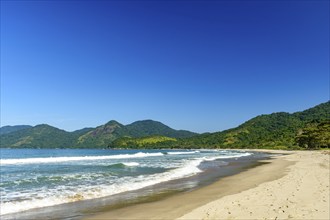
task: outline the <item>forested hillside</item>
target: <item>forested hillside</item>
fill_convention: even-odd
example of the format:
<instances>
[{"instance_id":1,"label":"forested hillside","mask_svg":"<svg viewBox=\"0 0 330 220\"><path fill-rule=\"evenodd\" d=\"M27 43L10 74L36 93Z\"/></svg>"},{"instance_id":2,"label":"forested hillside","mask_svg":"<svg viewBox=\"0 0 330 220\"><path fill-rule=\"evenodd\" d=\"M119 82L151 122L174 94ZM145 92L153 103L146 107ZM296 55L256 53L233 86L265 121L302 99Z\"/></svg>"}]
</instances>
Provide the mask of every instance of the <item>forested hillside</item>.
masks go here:
<instances>
[{"instance_id":1,"label":"forested hillside","mask_svg":"<svg viewBox=\"0 0 330 220\"><path fill-rule=\"evenodd\" d=\"M301 112L297 112L292 114L282 112L258 116L246 122L235 128L219 132L211 133L207 133L184 139L178 139L170 141L158 142L154 144L149 143L144 146L138 145L134 143L134 139L130 139L131 147L140 147L157 148L161 147L170 148L273 148L283 149L292 148L307 148L330 147L330 136L329 132L330 118L330 103L327 102ZM127 142L120 139L109 145L112 147L127 147Z\"/></svg>"},{"instance_id":2,"label":"forested hillside","mask_svg":"<svg viewBox=\"0 0 330 220\"><path fill-rule=\"evenodd\" d=\"M30 126L23 129L4 134L0 136L1 140L1 147L12 148L104 148L106 147L115 140L122 137L131 138L140 138L148 136L166 136L166 138L184 138L196 135L196 133L180 130L173 129L159 122L150 120L138 121L128 125L123 125L116 121L112 120L105 124L94 128L86 128L72 132L68 132L45 124L36 126L34 127Z\"/></svg>"},{"instance_id":3,"label":"forested hillside","mask_svg":"<svg viewBox=\"0 0 330 220\"><path fill-rule=\"evenodd\" d=\"M4 126L0 128L0 135L5 134L9 134L9 133L25 129L30 128L33 126L25 125L17 125L15 126Z\"/></svg>"},{"instance_id":4,"label":"forested hillside","mask_svg":"<svg viewBox=\"0 0 330 220\"><path fill-rule=\"evenodd\" d=\"M45 124L32 127L27 126L23 127L14 127L11 131L1 135L1 147L20 148L131 148L273 148L271 149L321 148L330 147L330 102L326 102L304 111L294 113L293 114L282 112L265 115L261 115L249 120L235 128L227 130L221 132L198 134L192 132L180 130L175 130L159 122L150 120L138 121L128 125L123 125L118 122L113 120L103 125L93 128L86 128L72 132L68 132ZM2 127L1 130L6 131L10 127Z\"/></svg>"}]
</instances>

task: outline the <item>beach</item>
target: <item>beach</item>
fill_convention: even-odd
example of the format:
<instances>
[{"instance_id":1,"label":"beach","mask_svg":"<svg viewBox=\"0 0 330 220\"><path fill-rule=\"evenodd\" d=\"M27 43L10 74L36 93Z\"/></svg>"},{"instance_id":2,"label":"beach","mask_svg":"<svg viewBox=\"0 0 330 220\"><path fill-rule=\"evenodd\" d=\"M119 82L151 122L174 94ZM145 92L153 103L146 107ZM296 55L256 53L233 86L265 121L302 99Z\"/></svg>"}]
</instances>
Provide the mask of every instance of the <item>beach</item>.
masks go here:
<instances>
[{"instance_id":1,"label":"beach","mask_svg":"<svg viewBox=\"0 0 330 220\"><path fill-rule=\"evenodd\" d=\"M144 203L107 211L88 218L89 219L191 219L329 219L330 215L329 210L330 206L329 201L330 194L329 189L329 160L330 156L329 151L264 151L271 153L276 153L281 155L275 155L273 159L265 161L263 165L252 168L235 175L223 178L207 186L188 192L179 193L161 200Z\"/></svg>"}]
</instances>

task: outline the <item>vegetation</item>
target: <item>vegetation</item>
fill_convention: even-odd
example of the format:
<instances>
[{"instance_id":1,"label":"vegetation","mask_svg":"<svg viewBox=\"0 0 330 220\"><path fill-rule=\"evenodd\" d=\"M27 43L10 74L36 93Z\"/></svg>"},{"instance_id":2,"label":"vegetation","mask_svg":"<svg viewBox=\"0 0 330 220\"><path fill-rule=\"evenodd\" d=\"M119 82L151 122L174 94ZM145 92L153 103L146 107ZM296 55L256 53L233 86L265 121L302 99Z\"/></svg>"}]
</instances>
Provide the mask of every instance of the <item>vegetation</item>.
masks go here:
<instances>
[{"instance_id":1,"label":"vegetation","mask_svg":"<svg viewBox=\"0 0 330 220\"><path fill-rule=\"evenodd\" d=\"M0 136L1 140L1 147L20 148L105 148L115 140L122 137L139 138L149 136L154 136L156 137L149 138L141 142L141 140L134 142L139 146L146 145L153 143L164 143L176 138L183 138L195 135L195 133L187 131L175 130L159 122L149 120L144 121L138 121L126 126L121 124L116 121L111 121L95 128L86 128L72 132L67 132L48 125L40 125L22 130L5 134ZM166 136L166 138L160 138L160 136ZM157 136L159 142L155 141Z\"/></svg>"},{"instance_id":2,"label":"vegetation","mask_svg":"<svg viewBox=\"0 0 330 220\"><path fill-rule=\"evenodd\" d=\"M149 120L136 122L125 126L115 121L111 121L104 125L99 126L95 128L87 128L73 132L68 132L46 125L41 125L12 132L1 135L1 147L15 147L20 148L24 147L33 148L103 148L107 147L114 148L260 148L283 149L308 149L329 148L330 144L330 102L326 102L315 107L304 111L291 114L283 112L266 115L261 115L254 118L233 129L226 130L221 132L198 134L187 131L181 131L175 130L159 122Z\"/></svg>"},{"instance_id":3,"label":"vegetation","mask_svg":"<svg viewBox=\"0 0 330 220\"><path fill-rule=\"evenodd\" d=\"M128 136L135 137L141 137L157 135L161 135L174 138L186 138L191 137L196 135L197 134L189 131L181 130L175 130L159 122L151 120L145 120L143 121L138 121L126 126L126 128L128 132Z\"/></svg>"},{"instance_id":4,"label":"vegetation","mask_svg":"<svg viewBox=\"0 0 330 220\"><path fill-rule=\"evenodd\" d=\"M127 143L127 138L139 138L153 136L159 137L160 136L164 136L170 138L183 138L190 137L196 135L196 134L192 132L179 130L175 130L159 122L150 120L145 120L143 121L138 121L131 124L125 126L121 124L116 121L111 121L104 125L98 127L79 137L76 146L83 148L114 146L113 140L114 141L119 138L120 139L116 142L124 145L122 146L119 147L126 147ZM136 147L143 146L140 139L134 140L133 139L130 141L136 145L130 145ZM146 142L142 142L146 144L145 147L147 147L152 143ZM149 139L155 139L155 137L150 137ZM125 139L119 140L124 137ZM158 142L163 142L163 140ZM155 144L156 142L152 142Z\"/></svg>"},{"instance_id":5,"label":"vegetation","mask_svg":"<svg viewBox=\"0 0 330 220\"><path fill-rule=\"evenodd\" d=\"M320 123L329 121L330 117L330 103L327 102L310 109L292 114L286 113L275 113L268 115L264 115L258 116L244 123L236 128L227 130L226 131L192 137L193 141L188 143L191 147L195 144L202 146L211 146L225 148L259 148L294 149L300 146L295 140L300 131L312 122L316 122ZM318 136L323 136L326 134L323 133ZM185 144L186 140L183 141Z\"/></svg>"},{"instance_id":6,"label":"vegetation","mask_svg":"<svg viewBox=\"0 0 330 220\"><path fill-rule=\"evenodd\" d=\"M118 146L122 148L160 148L169 146L177 141L177 139L164 136L146 136L148 137L133 138L129 137L125 137L119 138L114 141L110 143L108 147L118 147Z\"/></svg>"},{"instance_id":7,"label":"vegetation","mask_svg":"<svg viewBox=\"0 0 330 220\"><path fill-rule=\"evenodd\" d=\"M70 133L48 125L42 124L43 125L38 125L34 127L20 130L15 132L13 132L0 136L1 140L1 147L22 148L65 148L74 146L75 140L75 136L70 134Z\"/></svg>"},{"instance_id":8,"label":"vegetation","mask_svg":"<svg viewBox=\"0 0 330 220\"><path fill-rule=\"evenodd\" d=\"M33 126L25 125L17 125L15 126L4 126L0 128L0 135L6 134L10 134L9 133L25 129L30 128Z\"/></svg>"},{"instance_id":9,"label":"vegetation","mask_svg":"<svg viewBox=\"0 0 330 220\"><path fill-rule=\"evenodd\" d=\"M301 130L295 139L296 143L301 147L307 149L309 149L330 148L330 121L326 121L326 122L317 123L313 123L309 124Z\"/></svg>"},{"instance_id":10,"label":"vegetation","mask_svg":"<svg viewBox=\"0 0 330 220\"><path fill-rule=\"evenodd\" d=\"M126 135L125 129L124 125L121 124L115 121L111 121L103 125L97 127L78 137L77 141L75 145L81 148L106 147L104 146L106 146L111 142L119 137Z\"/></svg>"},{"instance_id":11,"label":"vegetation","mask_svg":"<svg viewBox=\"0 0 330 220\"><path fill-rule=\"evenodd\" d=\"M291 114L282 112L258 116L250 120L235 128L220 132L200 134L189 138L179 138L174 142L167 142L151 144L147 146L121 145L121 142L113 142L112 147L138 147L157 148L161 147L170 148L247 148L280 149L293 149L306 148L306 135L313 136L315 140L320 140L317 146L320 147L329 146L329 138L327 138L329 134L329 126L327 127L326 121L329 121L330 113L330 103L327 102L304 111ZM307 133L306 126L307 126L312 122L321 123L316 131ZM310 143L308 148L314 148ZM305 127L306 131L302 132ZM297 138L300 134L301 138ZM301 144L304 141L305 145Z\"/></svg>"}]
</instances>

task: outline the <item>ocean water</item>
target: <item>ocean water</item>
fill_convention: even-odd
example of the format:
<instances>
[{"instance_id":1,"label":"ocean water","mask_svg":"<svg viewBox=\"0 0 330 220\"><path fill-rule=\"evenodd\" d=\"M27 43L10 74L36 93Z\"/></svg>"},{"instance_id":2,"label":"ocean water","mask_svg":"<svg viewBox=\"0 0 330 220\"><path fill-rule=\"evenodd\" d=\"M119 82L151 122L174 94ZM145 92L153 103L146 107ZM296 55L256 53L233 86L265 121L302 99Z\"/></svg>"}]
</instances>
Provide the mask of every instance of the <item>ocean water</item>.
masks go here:
<instances>
[{"instance_id":1,"label":"ocean water","mask_svg":"<svg viewBox=\"0 0 330 220\"><path fill-rule=\"evenodd\" d=\"M50 207L63 204L69 204L79 201L85 201L113 196L169 182L199 175L215 168L220 169L227 166L231 160L238 160L242 158L251 157L256 153L240 151L212 150L98 150L92 149L88 150L78 149L1 149L0 169L1 179L0 183L1 211L1 216L18 213L45 207ZM196 181L181 181L185 188L192 188L196 186Z\"/></svg>"}]
</instances>

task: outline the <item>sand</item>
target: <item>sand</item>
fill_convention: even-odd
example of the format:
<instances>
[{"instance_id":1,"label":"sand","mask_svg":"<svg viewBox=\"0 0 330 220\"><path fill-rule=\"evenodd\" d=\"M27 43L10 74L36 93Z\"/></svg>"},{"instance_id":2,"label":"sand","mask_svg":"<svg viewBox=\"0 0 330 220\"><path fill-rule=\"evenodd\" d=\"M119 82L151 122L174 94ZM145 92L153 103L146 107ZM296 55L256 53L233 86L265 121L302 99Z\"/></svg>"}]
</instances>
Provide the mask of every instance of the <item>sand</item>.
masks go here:
<instances>
[{"instance_id":1,"label":"sand","mask_svg":"<svg viewBox=\"0 0 330 220\"><path fill-rule=\"evenodd\" d=\"M329 201L330 196L329 189L329 183L330 179L329 174L329 152L315 152L308 151L304 152L296 152L285 157L286 160L296 162L294 165L290 166L287 175L279 179L261 184L258 186L234 195L226 196L222 198L204 205L190 212L179 218L180 220L187 219L330 219L329 208L330 210Z\"/></svg>"},{"instance_id":2,"label":"sand","mask_svg":"<svg viewBox=\"0 0 330 220\"><path fill-rule=\"evenodd\" d=\"M201 219L330 219L329 206L330 195L329 186L329 163L330 156L329 152L315 151L308 151L284 152L274 151L277 153L285 153L286 155L278 156L272 160L268 164L256 167L232 176L226 177L210 185L190 192L181 193L161 200L148 203L139 204L105 212L91 217L89 219L176 219L184 220Z\"/></svg>"}]
</instances>

